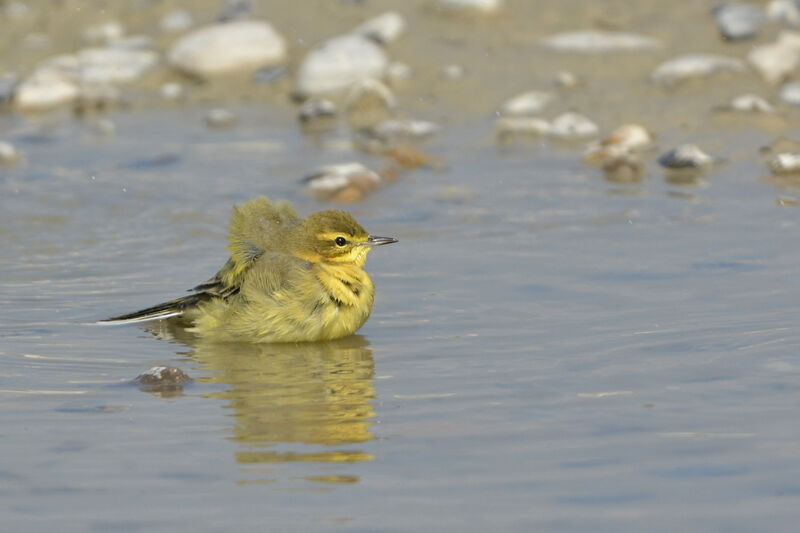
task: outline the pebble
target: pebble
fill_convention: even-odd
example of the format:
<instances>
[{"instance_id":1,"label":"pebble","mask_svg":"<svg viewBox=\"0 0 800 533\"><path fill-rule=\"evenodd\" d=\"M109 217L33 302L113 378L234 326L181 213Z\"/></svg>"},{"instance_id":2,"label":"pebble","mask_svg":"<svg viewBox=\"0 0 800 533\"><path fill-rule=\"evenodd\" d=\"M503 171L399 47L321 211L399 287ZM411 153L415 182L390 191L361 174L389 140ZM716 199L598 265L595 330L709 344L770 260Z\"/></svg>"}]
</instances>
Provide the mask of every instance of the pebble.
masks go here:
<instances>
[{"instance_id":1,"label":"pebble","mask_svg":"<svg viewBox=\"0 0 800 533\"><path fill-rule=\"evenodd\" d=\"M751 4L741 3L726 3L715 6L712 11L718 26L723 37L728 40L741 40L753 38L756 34L758 27L765 17L764 11L759 7Z\"/></svg>"},{"instance_id":2,"label":"pebble","mask_svg":"<svg viewBox=\"0 0 800 533\"><path fill-rule=\"evenodd\" d=\"M555 75L554 80L555 84L559 87L566 88L574 88L580 85L581 81L579 77L575 74L571 72L567 71L560 71Z\"/></svg>"},{"instance_id":3,"label":"pebble","mask_svg":"<svg viewBox=\"0 0 800 533\"><path fill-rule=\"evenodd\" d=\"M69 74L58 68L44 66L36 70L18 84L15 88L13 99L14 105L22 110L36 111L48 109L72 102L78 98L80 91L74 76Z\"/></svg>"},{"instance_id":4,"label":"pebble","mask_svg":"<svg viewBox=\"0 0 800 533\"><path fill-rule=\"evenodd\" d=\"M232 21L245 19L251 17L253 10L253 5L251 0L223 0L220 10L216 18L217 22L223 23Z\"/></svg>"},{"instance_id":5,"label":"pebble","mask_svg":"<svg viewBox=\"0 0 800 533\"><path fill-rule=\"evenodd\" d=\"M791 105L800 106L800 82L795 81L786 83L781 87L779 96L781 100Z\"/></svg>"},{"instance_id":6,"label":"pebble","mask_svg":"<svg viewBox=\"0 0 800 533\"><path fill-rule=\"evenodd\" d=\"M710 54L688 54L668 61L658 66L651 75L651 80L657 83L671 85L687 79L707 76L720 71L742 72L746 70L745 63L737 58Z\"/></svg>"},{"instance_id":7,"label":"pebble","mask_svg":"<svg viewBox=\"0 0 800 533\"><path fill-rule=\"evenodd\" d=\"M444 11L484 14L491 14L500 10L504 5L504 0L436 0L436 6Z\"/></svg>"},{"instance_id":8,"label":"pebble","mask_svg":"<svg viewBox=\"0 0 800 533\"><path fill-rule=\"evenodd\" d=\"M788 23L788 24L796 26L800 25L800 5L794 0L772 0L765 7L766 17L770 20Z\"/></svg>"},{"instance_id":9,"label":"pebble","mask_svg":"<svg viewBox=\"0 0 800 533\"><path fill-rule=\"evenodd\" d=\"M21 158L16 148L11 144L7 142L0 141L0 165L5 165L3 166L12 165L18 163L21 159Z\"/></svg>"},{"instance_id":10,"label":"pebble","mask_svg":"<svg viewBox=\"0 0 800 533\"><path fill-rule=\"evenodd\" d=\"M16 86L19 83L19 79L17 75L11 72L0 74L0 106L4 105L11 102Z\"/></svg>"},{"instance_id":11,"label":"pebble","mask_svg":"<svg viewBox=\"0 0 800 533\"><path fill-rule=\"evenodd\" d=\"M381 178L377 173L369 169L360 163L353 162L321 167L313 171L302 180L311 194L319 199L340 202L351 202L361 200L364 195L380 186Z\"/></svg>"},{"instance_id":12,"label":"pebble","mask_svg":"<svg viewBox=\"0 0 800 533\"><path fill-rule=\"evenodd\" d=\"M305 101L300 107L298 113L298 118L302 123L306 123L321 119L327 119L335 117L337 113L337 107L331 100L325 99L317 99L313 98Z\"/></svg>"},{"instance_id":13,"label":"pebble","mask_svg":"<svg viewBox=\"0 0 800 533\"><path fill-rule=\"evenodd\" d=\"M132 43L121 42L100 48L89 48L79 51L77 55L78 65L78 75L83 83L107 84L126 83L136 80L158 62L158 54L154 51L140 48Z\"/></svg>"},{"instance_id":14,"label":"pebble","mask_svg":"<svg viewBox=\"0 0 800 533\"><path fill-rule=\"evenodd\" d=\"M89 27L84 30L83 37L87 43L96 44L104 44L114 40L119 39L124 35L124 28L119 22L113 21L103 22Z\"/></svg>"},{"instance_id":15,"label":"pebble","mask_svg":"<svg viewBox=\"0 0 800 533\"><path fill-rule=\"evenodd\" d=\"M358 26L353 32L383 45L393 42L399 38L405 32L406 26L406 20L402 15L394 11L389 11L371 19Z\"/></svg>"},{"instance_id":16,"label":"pebble","mask_svg":"<svg viewBox=\"0 0 800 533\"><path fill-rule=\"evenodd\" d=\"M552 127L549 121L536 117L500 117L495 122L495 130L498 137L503 138L521 135L544 136L550 134Z\"/></svg>"},{"instance_id":17,"label":"pebble","mask_svg":"<svg viewBox=\"0 0 800 533\"><path fill-rule=\"evenodd\" d=\"M400 62L392 62L387 66L385 77L390 84L397 85L402 83L410 79L412 75L412 69L408 64Z\"/></svg>"},{"instance_id":18,"label":"pebble","mask_svg":"<svg viewBox=\"0 0 800 533\"><path fill-rule=\"evenodd\" d=\"M567 112L558 116L552 121L550 129L550 135L563 139L575 139L589 137L596 135L599 130L598 126L588 118L581 114L573 112Z\"/></svg>"},{"instance_id":19,"label":"pebble","mask_svg":"<svg viewBox=\"0 0 800 533\"><path fill-rule=\"evenodd\" d=\"M171 47L168 53L168 60L171 65L187 74L204 79L235 72L252 70L283 63L286 59L287 47L284 39L268 22L252 20L244 20L220 24L209 25L195 30L177 40Z\"/></svg>"},{"instance_id":20,"label":"pebble","mask_svg":"<svg viewBox=\"0 0 800 533\"><path fill-rule=\"evenodd\" d=\"M611 164L618 160L623 162L638 153L653 147L653 138L650 132L642 126L637 124L627 124L619 127L606 137L601 140L589 144L583 156L583 161L587 164L592 165L603 166Z\"/></svg>"},{"instance_id":21,"label":"pebble","mask_svg":"<svg viewBox=\"0 0 800 533\"><path fill-rule=\"evenodd\" d=\"M136 377L134 382L142 390L146 392L157 393L167 396L176 394L182 392L183 386L193 381L185 372L180 369L175 367L158 366L153 367Z\"/></svg>"},{"instance_id":22,"label":"pebble","mask_svg":"<svg viewBox=\"0 0 800 533\"><path fill-rule=\"evenodd\" d=\"M189 28L195 23L191 15L187 10L178 8L169 12L162 17L159 23L161 30L168 33L176 33L187 30Z\"/></svg>"},{"instance_id":23,"label":"pebble","mask_svg":"<svg viewBox=\"0 0 800 533\"><path fill-rule=\"evenodd\" d=\"M224 108L215 108L208 111L205 117L206 124L211 128L218 129L224 129L233 127L238 120L235 114Z\"/></svg>"},{"instance_id":24,"label":"pebble","mask_svg":"<svg viewBox=\"0 0 800 533\"><path fill-rule=\"evenodd\" d=\"M289 76L289 69L283 65L278 66L266 67L258 70L254 73L253 78L254 83L261 85L267 85L275 83Z\"/></svg>"},{"instance_id":25,"label":"pebble","mask_svg":"<svg viewBox=\"0 0 800 533\"><path fill-rule=\"evenodd\" d=\"M771 171L776 174L789 174L800 173L800 153L777 153L769 162L769 166Z\"/></svg>"},{"instance_id":26,"label":"pebble","mask_svg":"<svg viewBox=\"0 0 800 533\"><path fill-rule=\"evenodd\" d=\"M773 106L760 96L753 94L743 94L732 99L728 105L728 110L753 113L772 113L775 111Z\"/></svg>"},{"instance_id":27,"label":"pebble","mask_svg":"<svg viewBox=\"0 0 800 533\"><path fill-rule=\"evenodd\" d=\"M644 51L657 49L661 46L659 41L646 36L631 33L599 31L588 30L590 31L576 31L557 34L544 39L541 43L546 47L558 51L588 53L600 53L620 51Z\"/></svg>"},{"instance_id":28,"label":"pebble","mask_svg":"<svg viewBox=\"0 0 800 533\"><path fill-rule=\"evenodd\" d=\"M388 111L392 109L396 106L396 98L390 89L383 83L375 79L364 79L354 83L349 90L345 102L345 106L348 112L354 112L378 109L384 111Z\"/></svg>"},{"instance_id":29,"label":"pebble","mask_svg":"<svg viewBox=\"0 0 800 533\"><path fill-rule=\"evenodd\" d=\"M441 73L442 77L449 80L458 80L463 78L466 73L466 69L461 65L453 64L442 66Z\"/></svg>"},{"instance_id":30,"label":"pebble","mask_svg":"<svg viewBox=\"0 0 800 533\"><path fill-rule=\"evenodd\" d=\"M436 134L440 131L440 127L436 124L428 121L411 119L388 119L379 123L371 129L371 134L382 140L389 142L400 140L417 140L427 138Z\"/></svg>"},{"instance_id":31,"label":"pebble","mask_svg":"<svg viewBox=\"0 0 800 533\"><path fill-rule=\"evenodd\" d=\"M180 98L184 95L184 90L183 86L179 83L175 82L169 82L162 85L159 89L159 93L162 98L166 100L176 100Z\"/></svg>"},{"instance_id":32,"label":"pebble","mask_svg":"<svg viewBox=\"0 0 800 533\"><path fill-rule=\"evenodd\" d=\"M690 169L697 170L709 169L714 164L714 158L701 150L698 146L691 144L685 144L668 151L659 157L658 162L663 168L678 170Z\"/></svg>"},{"instance_id":33,"label":"pebble","mask_svg":"<svg viewBox=\"0 0 800 533\"><path fill-rule=\"evenodd\" d=\"M747 60L759 73L766 82L774 84L778 83L790 76L800 63L800 33L796 32L784 31L779 34L778 38L775 42L753 47L747 56Z\"/></svg>"},{"instance_id":34,"label":"pebble","mask_svg":"<svg viewBox=\"0 0 800 533\"><path fill-rule=\"evenodd\" d=\"M539 114L547 105L555 99L555 94L536 90L522 93L511 98L502 104L500 111L501 115L512 116L519 116Z\"/></svg>"},{"instance_id":35,"label":"pebble","mask_svg":"<svg viewBox=\"0 0 800 533\"><path fill-rule=\"evenodd\" d=\"M317 46L309 52L300 65L297 76L297 92L302 96L316 95L344 91L356 82L366 78L382 79L388 65L388 59L385 53L375 42L360 35L349 34L333 38Z\"/></svg>"}]
</instances>

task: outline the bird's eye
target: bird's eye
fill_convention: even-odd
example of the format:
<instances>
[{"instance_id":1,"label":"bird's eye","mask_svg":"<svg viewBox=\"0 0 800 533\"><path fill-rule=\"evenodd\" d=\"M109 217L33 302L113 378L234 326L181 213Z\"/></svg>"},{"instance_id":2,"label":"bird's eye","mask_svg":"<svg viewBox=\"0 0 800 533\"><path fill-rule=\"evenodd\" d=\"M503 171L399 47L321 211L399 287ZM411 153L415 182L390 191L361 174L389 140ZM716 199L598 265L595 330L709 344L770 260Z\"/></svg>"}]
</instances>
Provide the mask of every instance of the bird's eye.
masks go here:
<instances>
[{"instance_id":1,"label":"bird's eye","mask_svg":"<svg viewBox=\"0 0 800 533\"><path fill-rule=\"evenodd\" d=\"M340 236L335 239L336 246L337 245L341 247L347 244L347 240L344 237Z\"/></svg>"}]
</instances>

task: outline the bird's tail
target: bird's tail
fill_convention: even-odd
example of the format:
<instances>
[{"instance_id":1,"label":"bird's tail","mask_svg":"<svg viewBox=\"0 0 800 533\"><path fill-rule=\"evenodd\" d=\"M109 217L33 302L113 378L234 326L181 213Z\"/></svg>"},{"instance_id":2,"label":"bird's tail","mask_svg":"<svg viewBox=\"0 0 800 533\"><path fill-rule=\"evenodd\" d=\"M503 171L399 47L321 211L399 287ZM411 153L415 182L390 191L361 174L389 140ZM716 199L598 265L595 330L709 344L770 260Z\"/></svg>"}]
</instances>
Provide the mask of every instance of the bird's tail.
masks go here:
<instances>
[{"instance_id":1,"label":"bird's tail","mask_svg":"<svg viewBox=\"0 0 800 533\"><path fill-rule=\"evenodd\" d=\"M111 325L137 323L176 317L182 315L187 308L193 307L202 301L208 299L207 294L199 293L172 300L158 305L130 313L111 317L97 322L97 324L106 325Z\"/></svg>"}]
</instances>

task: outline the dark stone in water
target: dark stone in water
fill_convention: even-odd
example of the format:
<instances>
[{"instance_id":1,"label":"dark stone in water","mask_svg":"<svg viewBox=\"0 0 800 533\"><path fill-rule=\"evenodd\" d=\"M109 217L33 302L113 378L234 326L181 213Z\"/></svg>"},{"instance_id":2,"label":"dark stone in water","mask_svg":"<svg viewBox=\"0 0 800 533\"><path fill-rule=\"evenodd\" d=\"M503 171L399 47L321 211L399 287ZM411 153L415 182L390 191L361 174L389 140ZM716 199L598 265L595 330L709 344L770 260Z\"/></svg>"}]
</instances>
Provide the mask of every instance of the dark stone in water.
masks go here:
<instances>
[{"instance_id":1,"label":"dark stone in water","mask_svg":"<svg viewBox=\"0 0 800 533\"><path fill-rule=\"evenodd\" d=\"M141 390L166 396L174 396L181 393L184 385L191 382L193 379L180 369L175 367L157 366L149 369L135 378L134 383L138 385Z\"/></svg>"}]
</instances>

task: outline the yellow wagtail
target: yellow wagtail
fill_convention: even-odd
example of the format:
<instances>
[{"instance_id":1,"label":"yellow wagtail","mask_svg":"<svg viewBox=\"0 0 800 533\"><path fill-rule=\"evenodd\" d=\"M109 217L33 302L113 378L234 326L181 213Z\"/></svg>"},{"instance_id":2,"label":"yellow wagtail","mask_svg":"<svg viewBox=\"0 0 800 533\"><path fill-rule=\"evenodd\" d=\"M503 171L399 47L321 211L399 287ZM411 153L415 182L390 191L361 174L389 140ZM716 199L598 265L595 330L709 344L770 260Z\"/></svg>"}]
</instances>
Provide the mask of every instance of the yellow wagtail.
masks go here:
<instances>
[{"instance_id":1,"label":"yellow wagtail","mask_svg":"<svg viewBox=\"0 0 800 533\"><path fill-rule=\"evenodd\" d=\"M398 242L395 238L370 236L350 214L334 209L315 212L302 220L288 202L271 203L266 197L257 197L234 209L229 229L231 258L214 277L191 290L193 294L132 313L112 317L101 322L107 324L141 322L160 319L175 318L186 324L188 331L214 342L296 342L329 340L348 336L360 328L369 317L374 299L374 285L363 268L368 252L375 246Z\"/></svg>"}]
</instances>

